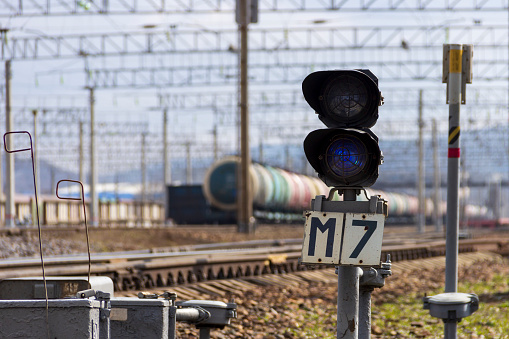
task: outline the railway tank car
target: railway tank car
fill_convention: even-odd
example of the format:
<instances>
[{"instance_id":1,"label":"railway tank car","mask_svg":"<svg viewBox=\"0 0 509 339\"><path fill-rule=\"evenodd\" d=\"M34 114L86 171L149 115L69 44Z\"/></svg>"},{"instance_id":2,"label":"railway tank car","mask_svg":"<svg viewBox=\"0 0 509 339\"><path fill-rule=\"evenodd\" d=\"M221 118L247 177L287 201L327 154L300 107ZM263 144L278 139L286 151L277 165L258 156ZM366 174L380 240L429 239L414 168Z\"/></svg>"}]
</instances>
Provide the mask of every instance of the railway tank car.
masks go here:
<instances>
[{"instance_id":1,"label":"railway tank car","mask_svg":"<svg viewBox=\"0 0 509 339\"><path fill-rule=\"evenodd\" d=\"M300 219L302 211L308 207L311 199L318 195L325 195L329 194L329 189L320 179L290 172L279 168L253 163L250 167L250 177L252 192L253 205L256 217L263 219ZM205 175L203 186L203 192L206 199L214 207L227 211L234 211L237 207L237 191L236 182L238 167L241 160L237 157L228 157L217 162L211 166ZM336 195L335 199L340 199Z\"/></svg>"},{"instance_id":2,"label":"railway tank car","mask_svg":"<svg viewBox=\"0 0 509 339\"><path fill-rule=\"evenodd\" d=\"M268 220L302 220L302 210L309 208L311 199L318 195L328 195L330 189L318 178L295 173L279 168L253 163L250 168L250 176L254 211L255 217ZM203 185L203 193L207 201L214 207L227 211L234 211L237 207L237 194L236 179L240 158L231 156L220 160L212 165L205 175ZM371 189L366 189L368 196L379 195L388 201L389 211L389 217L395 221L408 222L418 214L418 201L417 197L405 194L389 192ZM428 217L432 215L434 205L430 199L426 199L426 213ZM441 216L445 211L445 202L441 203ZM360 194L358 200L366 200L365 194ZM333 199L340 200L337 194Z\"/></svg>"}]
</instances>

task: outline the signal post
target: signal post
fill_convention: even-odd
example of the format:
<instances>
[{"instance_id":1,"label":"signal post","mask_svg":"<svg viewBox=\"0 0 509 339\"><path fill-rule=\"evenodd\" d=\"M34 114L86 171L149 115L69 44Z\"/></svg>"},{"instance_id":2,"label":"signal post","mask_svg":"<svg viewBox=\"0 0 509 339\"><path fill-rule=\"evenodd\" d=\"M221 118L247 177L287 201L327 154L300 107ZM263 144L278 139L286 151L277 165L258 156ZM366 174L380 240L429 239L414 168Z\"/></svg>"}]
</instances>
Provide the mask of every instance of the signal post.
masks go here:
<instances>
[{"instance_id":1,"label":"signal post","mask_svg":"<svg viewBox=\"0 0 509 339\"><path fill-rule=\"evenodd\" d=\"M384 285L384 279L391 274L389 261L381 264L380 258L384 224L387 213L387 203L378 196L368 197L364 188L372 185L378 177L378 166L383 162L383 155L378 145L378 138L369 128L373 126L378 118L378 107L384 103L378 87L378 78L368 70L336 70L315 72L307 76L302 85L305 99L328 128L316 130L309 133L304 142L304 151L309 162L318 174L319 178L332 188L328 197L318 196L312 200L310 211L305 212L306 219L301 261L304 264L332 265L337 267L338 287L337 338L354 339L360 337L369 338L371 329L370 322L370 294L373 289ZM336 191L343 196L343 201L332 201ZM356 196L363 193L368 201L357 201Z\"/></svg>"},{"instance_id":2,"label":"signal post","mask_svg":"<svg viewBox=\"0 0 509 339\"><path fill-rule=\"evenodd\" d=\"M441 319L444 323L444 339L457 339L457 324L464 318L469 316L479 308L479 299L477 295L470 293L458 293L458 244L459 222L459 197L460 175L460 104L466 104L466 83L472 83L472 67L473 45L448 44L443 46L443 83L447 83L447 102L449 106L448 164L447 179L447 214L446 237L445 284L445 293L423 298L424 308L430 310L430 315Z\"/></svg>"}]
</instances>

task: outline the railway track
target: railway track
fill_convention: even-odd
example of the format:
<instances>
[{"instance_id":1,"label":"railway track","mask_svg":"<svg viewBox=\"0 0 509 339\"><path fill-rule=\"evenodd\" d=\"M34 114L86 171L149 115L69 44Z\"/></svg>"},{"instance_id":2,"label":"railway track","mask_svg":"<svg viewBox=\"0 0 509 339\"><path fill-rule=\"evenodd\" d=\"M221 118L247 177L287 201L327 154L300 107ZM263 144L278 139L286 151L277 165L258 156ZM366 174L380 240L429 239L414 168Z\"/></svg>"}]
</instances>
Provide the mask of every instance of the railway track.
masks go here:
<instances>
[{"instance_id":1,"label":"railway track","mask_svg":"<svg viewBox=\"0 0 509 339\"><path fill-rule=\"evenodd\" d=\"M236 243L188 246L145 251L97 254L92 255L91 275L109 276L114 282L116 291L128 291L182 286L194 283L216 281L220 284L223 279L254 277L262 277L266 274L291 273L320 268L320 266L309 267L298 264L301 253L301 239L287 239L275 241L251 241ZM445 241L430 238L418 243L407 240L388 239L382 248L382 259L389 253L393 262L442 256L445 254ZM45 259L45 271L48 276L73 276L86 275L88 271L88 261L85 255L49 257ZM0 259L0 279L18 277L37 276L41 275L40 260L36 258ZM460 253L470 253L479 249L496 251L509 246L509 238L489 238L487 239L472 239L460 241L459 248Z\"/></svg>"},{"instance_id":2,"label":"railway track","mask_svg":"<svg viewBox=\"0 0 509 339\"><path fill-rule=\"evenodd\" d=\"M172 287L171 291L177 293L178 297L185 300L222 298L227 299L233 295L242 295L247 291L257 288L270 286L274 286L284 288L290 287L297 288L304 288L309 284L337 284L338 277L333 268L329 267L322 270L306 270L289 273L284 275L273 274L212 281L202 282ZM445 260L442 256L430 258L409 260L393 263L391 268L394 278L401 277L404 272L410 272L414 270L427 268L437 270L445 268ZM479 261L489 261L497 259L499 255L492 252L479 251L481 252L475 252L463 253L458 256L458 266L467 266ZM144 293L150 295L162 295L166 290L163 288L143 288ZM116 292L116 296L129 297L136 297L140 291L135 290L133 291L122 291Z\"/></svg>"}]
</instances>

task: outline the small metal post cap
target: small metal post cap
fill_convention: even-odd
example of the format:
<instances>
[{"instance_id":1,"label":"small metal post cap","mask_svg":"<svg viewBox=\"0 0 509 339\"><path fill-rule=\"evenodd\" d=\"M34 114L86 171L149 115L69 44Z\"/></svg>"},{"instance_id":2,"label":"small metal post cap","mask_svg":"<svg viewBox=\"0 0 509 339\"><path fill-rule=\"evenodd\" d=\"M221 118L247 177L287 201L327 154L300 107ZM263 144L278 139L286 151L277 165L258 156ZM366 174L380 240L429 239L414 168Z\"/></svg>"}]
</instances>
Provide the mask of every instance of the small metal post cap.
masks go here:
<instances>
[{"instance_id":1,"label":"small metal post cap","mask_svg":"<svg viewBox=\"0 0 509 339\"><path fill-rule=\"evenodd\" d=\"M424 305L424 309L429 309L431 316L442 319L445 322L459 322L462 318L470 316L473 313L479 308L479 299L476 294L458 293L444 293L437 295L423 298Z\"/></svg>"}]
</instances>

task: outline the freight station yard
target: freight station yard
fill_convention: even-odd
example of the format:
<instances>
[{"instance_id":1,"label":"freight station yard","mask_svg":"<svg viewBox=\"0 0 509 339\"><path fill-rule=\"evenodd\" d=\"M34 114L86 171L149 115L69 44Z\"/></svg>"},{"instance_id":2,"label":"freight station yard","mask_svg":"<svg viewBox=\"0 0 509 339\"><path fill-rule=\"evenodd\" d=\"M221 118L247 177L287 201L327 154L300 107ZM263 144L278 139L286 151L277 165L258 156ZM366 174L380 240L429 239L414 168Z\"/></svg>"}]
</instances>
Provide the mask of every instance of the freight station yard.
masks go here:
<instances>
[{"instance_id":1,"label":"freight station yard","mask_svg":"<svg viewBox=\"0 0 509 339\"><path fill-rule=\"evenodd\" d=\"M349 339L384 338L509 339L509 2L496 0L419 1L209 0L78 0L0 0L0 56L4 81L0 81L0 133L3 137L0 158L0 338L20 337L105 339L116 338L328 338Z\"/></svg>"},{"instance_id":2,"label":"freight station yard","mask_svg":"<svg viewBox=\"0 0 509 339\"><path fill-rule=\"evenodd\" d=\"M225 330L212 331L212 337L221 338L308 338L313 337L332 338L334 332L337 276L331 268L304 271L298 270L286 273L282 270L275 274L253 275L249 277L226 277L219 280L205 280L201 282L182 282L167 286L155 286L116 291L116 295L136 297L139 291L161 294L165 291L176 291L180 299L205 299L229 301L233 298L238 305L238 315ZM418 252L393 263L393 276L388 278L384 287L373 293L373 313L372 338L434 338L442 325L437 319L412 316L413 312L423 312L420 300L424 293L443 289L445 260L442 256L420 258ZM217 244L228 242L227 246L230 250L241 245L233 242L255 242L260 240L302 238L303 225L261 225L253 235L235 233L236 225L226 226L192 226L146 229L91 229L92 261L106 252L119 251L117 261L125 257L127 251L140 251L150 249L155 253L178 247L187 251L197 250L192 245ZM497 231L479 230L472 232L472 239L485 239L485 243L479 244L479 252L467 252L460 255L460 281L470 286L479 285L483 313L467 323L466 330L460 332L460 338L488 338L503 338L508 329L506 319L509 288L509 263L508 259L509 247L508 231ZM52 229L43 231L44 246L47 262L55 255L60 255L58 262L63 263L66 254L85 256L86 247L83 230ZM2 258L17 256L32 256L37 264L37 238L32 231L20 230L17 235L3 235L0 239ZM385 231L385 245L408 244L414 243L415 227L389 227ZM180 324L178 330L178 338L199 338L193 326ZM424 244L444 237L430 230L421 237ZM405 302L406 315L396 314L392 305ZM490 243L493 239L495 234L499 243ZM4 270L0 270L0 275L5 276ZM47 263L46 270L52 270Z\"/></svg>"}]
</instances>

